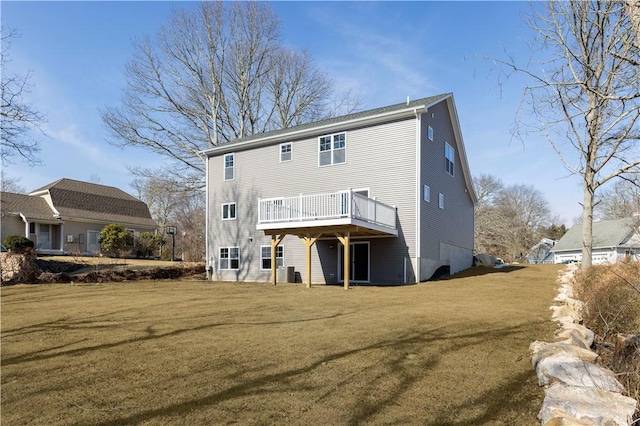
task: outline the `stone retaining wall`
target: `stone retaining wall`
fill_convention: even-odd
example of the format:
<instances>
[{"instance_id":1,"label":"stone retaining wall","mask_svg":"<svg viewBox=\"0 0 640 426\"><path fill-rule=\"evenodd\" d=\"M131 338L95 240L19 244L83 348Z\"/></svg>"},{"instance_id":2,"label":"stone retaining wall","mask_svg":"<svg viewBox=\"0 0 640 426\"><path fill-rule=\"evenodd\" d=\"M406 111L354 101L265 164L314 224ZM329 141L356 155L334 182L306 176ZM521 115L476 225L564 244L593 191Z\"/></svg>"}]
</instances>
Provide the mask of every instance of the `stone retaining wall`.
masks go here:
<instances>
[{"instance_id":1,"label":"stone retaining wall","mask_svg":"<svg viewBox=\"0 0 640 426\"><path fill-rule=\"evenodd\" d=\"M559 324L559 329L555 332L556 340L551 343L535 341L530 346L533 367L538 377L539 385L544 387L545 397L538 417L544 426L563 425L630 425L637 405L637 400L622 395L624 388L611 371L595 365L598 355L590 349L594 340L594 333L582 325L581 312L583 308L582 302L574 298L573 285L577 264L570 265L557 277L560 287L554 301L559 303L549 308L553 311L551 319Z\"/></svg>"},{"instance_id":2,"label":"stone retaining wall","mask_svg":"<svg viewBox=\"0 0 640 426\"><path fill-rule=\"evenodd\" d=\"M0 253L1 284L3 285L16 282L33 282L37 278L38 270L35 261L37 257L35 251L32 251L22 254L7 252Z\"/></svg>"}]
</instances>

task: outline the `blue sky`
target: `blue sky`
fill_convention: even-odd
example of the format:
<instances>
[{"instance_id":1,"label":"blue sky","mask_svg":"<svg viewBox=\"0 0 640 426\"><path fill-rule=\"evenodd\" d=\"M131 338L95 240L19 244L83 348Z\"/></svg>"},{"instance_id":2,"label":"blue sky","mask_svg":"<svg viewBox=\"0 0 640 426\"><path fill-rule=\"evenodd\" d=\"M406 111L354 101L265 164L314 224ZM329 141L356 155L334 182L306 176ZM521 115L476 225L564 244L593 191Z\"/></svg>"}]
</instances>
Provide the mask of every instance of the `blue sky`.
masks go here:
<instances>
[{"instance_id":1,"label":"blue sky","mask_svg":"<svg viewBox=\"0 0 640 426\"><path fill-rule=\"evenodd\" d=\"M485 173L497 176L506 184L528 184L541 191L563 223L571 225L580 212L581 191L579 178L570 177L550 145L538 135L522 141L512 138L511 133L525 81L517 77L500 86L497 67L486 57L506 58L506 52L522 61L529 59L528 43L534 37L522 19L531 6L526 2L276 2L271 5L281 20L283 42L300 49L307 49L314 58L318 67L329 75L338 89L351 89L361 94L363 110L441 93L453 92L460 120L472 175ZM41 141L43 166L30 167L17 163L5 167L4 172L30 191L63 177L116 186L133 193L128 167L153 167L162 165L162 159L139 149L120 149L106 143L108 135L100 119L99 107L118 106L124 85L124 67L132 52L131 39L154 34L167 20L173 7L193 7L194 3L182 2L21 2L1 1L1 23L16 28L22 36L13 40L10 51L11 61L3 72L23 74L30 69L33 73L27 100L48 117L44 135L37 132L31 135Z\"/></svg>"}]
</instances>

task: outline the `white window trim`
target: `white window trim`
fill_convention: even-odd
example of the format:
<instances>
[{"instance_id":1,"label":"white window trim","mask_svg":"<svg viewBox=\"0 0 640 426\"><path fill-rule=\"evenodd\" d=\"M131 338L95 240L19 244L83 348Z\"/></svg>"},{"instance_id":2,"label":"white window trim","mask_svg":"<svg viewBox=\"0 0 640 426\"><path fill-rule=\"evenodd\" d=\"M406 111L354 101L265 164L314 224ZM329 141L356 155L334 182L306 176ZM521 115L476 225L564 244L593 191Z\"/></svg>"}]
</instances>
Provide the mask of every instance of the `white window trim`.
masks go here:
<instances>
[{"instance_id":1,"label":"white window trim","mask_svg":"<svg viewBox=\"0 0 640 426\"><path fill-rule=\"evenodd\" d=\"M444 198L444 194L440 193L439 194L439 208L443 209L445 208L444 205L445 200Z\"/></svg>"},{"instance_id":2,"label":"white window trim","mask_svg":"<svg viewBox=\"0 0 640 426\"><path fill-rule=\"evenodd\" d=\"M280 162L289 162L293 160L293 147L292 142L287 142L285 143L281 143L280 146L280 150L279 154L280 158ZM283 146L285 146L288 145L290 146L290 150L289 153L291 158L290 158L287 160L283 160L282 156L283 154L282 150Z\"/></svg>"},{"instance_id":3,"label":"white window trim","mask_svg":"<svg viewBox=\"0 0 640 426\"><path fill-rule=\"evenodd\" d=\"M423 200L426 202L430 202L430 187L427 185L423 185Z\"/></svg>"},{"instance_id":4,"label":"white window trim","mask_svg":"<svg viewBox=\"0 0 640 426\"><path fill-rule=\"evenodd\" d=\"M240 251L239 247L235 246L231 246L227 247L219 247L218 254L218 269L221 270L238 270L240 265ZM231 268L231 260L237 258L232 258L231 255L231 250L233 249L237 249L238 255L237 259L238 261L238 268ZM223 259L221 253L222 249L227 249L228 253L228 257L224 259L228 260L228 267L226 268L222 268L221 264Z\"/></svg>"},{"instance_id":5,"label":"white window trim","mask_svg":"<svg viewBox=\"0 0 640 426\"><path fill-rule=\"evenodd\" d=\"M234 220L236 220L237 216L237 206L236 202L230 202L226 203L221 204L221 219L225 221ZM225 218L224 215L224 207L226 206L230 206L233 205L234 207L234 214L236 214L232 217Z\"/></svg>"},{"instance_id":6,"label":"white window trim","mask_svg":"<svg viewBox=\"0 0 640 426\"><path fill-rule=\"evenodd\" d=\"M229 153L223 155L223 180L226 181L231 181L235 179L235 153ZM231 156L232 157L233 165L232 164L231 168L233 171L233 176L231 179L227 179L226 176L227 167L226 164L226 160L227 156Z\"/></svg>"},{"instance_id":7,"label":"white window trim","mask_svg":"<svg viewBox=\"0 0 640 426\"><path fill-rule=\"evenodd\" d=\"M264 271L268 271L272 269L270 268L263 268L263 260L267 259L271 259L271 246L269 245L263 245L261 246L260 247L260 270ZM276 266L278 266L277 263L277 259L281 258L282 260L282 265L285 265L284 260L284 245L279 244L276 248ZM263 257L262 255L263 251L263 248L268 248L269 250L269 257ZM277 256L277 250L279 249L282 248L282 256L280 257Z\"/></svg>"},{"instance_id":8,"label":"white window trim","mask_svg":"<svg viewBox=\"0 0 640 426\"><path fill-rule=\"evenodd\" d=\"M336 133L319 136L317 140L318 160L318 167L326 167L343 164L347 164L347 132L338 132ZM334 140L334 136L344 134L344 147L339 149L344 149L344 161L340 163L334 163L334 150L335 152L334 145L335 141ZM320 140L326 137L331 137L330 147L330 151L320 151ZM327 164L323 164L325 165L320 164L320 154L324 152L330 152L331 163Z\"/></svg>"}]
</instances>

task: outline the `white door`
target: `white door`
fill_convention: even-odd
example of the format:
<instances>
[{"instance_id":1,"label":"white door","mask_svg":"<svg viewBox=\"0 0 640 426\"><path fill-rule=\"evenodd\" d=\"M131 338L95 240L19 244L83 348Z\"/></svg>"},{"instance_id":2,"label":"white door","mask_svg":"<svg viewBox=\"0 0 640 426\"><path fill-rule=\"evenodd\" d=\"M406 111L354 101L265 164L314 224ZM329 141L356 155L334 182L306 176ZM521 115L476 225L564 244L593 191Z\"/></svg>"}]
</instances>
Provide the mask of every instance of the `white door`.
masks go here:
<instances>
[{"instance_id":1,"label":"white door","mask_svg":"<svg viewBox=\"0 0 640 426\"><path fill-rule=\"evenodd\" d=\"M50 224L39 224L38 241L37 249L51 249L51 241L50 237L51 235L50 228Z\"/></svg>"},{"instance_id":2,"label":"white door","mask_svg":"<svg viewBox=\"0 0 640 426\"><path fill-rule=\"evenodd\" d=\"M99 236L100 233L97 231L87 231L87 250L89 253L96 254L100 251Z\"/></svg>"}]
</instances>

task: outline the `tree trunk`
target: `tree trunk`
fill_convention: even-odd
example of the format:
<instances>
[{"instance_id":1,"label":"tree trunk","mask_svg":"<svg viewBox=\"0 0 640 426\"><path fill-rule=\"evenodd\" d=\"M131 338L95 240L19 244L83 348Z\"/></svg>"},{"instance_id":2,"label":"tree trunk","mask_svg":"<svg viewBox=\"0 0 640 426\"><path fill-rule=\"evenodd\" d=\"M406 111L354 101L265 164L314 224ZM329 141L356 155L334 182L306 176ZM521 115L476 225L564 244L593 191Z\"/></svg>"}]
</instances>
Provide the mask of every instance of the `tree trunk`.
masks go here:
<instances>
[{"instance_id":1,"label":"tree trunk","mask_svg":"<svg viewBox=\"0 0 640 426\"><path fill-rule=\"evenodd\" d=\"M594 195L595 191L594 186L595 175L590 167L587 165L587 170L584 175L583 200L582 233L582 270L586 269L592 266L592 255L593 237L592 233L593 223L593 217Z\"/></svg>"}]
</instances>

